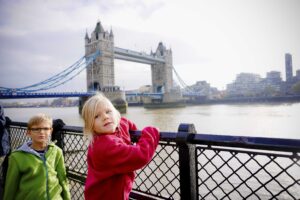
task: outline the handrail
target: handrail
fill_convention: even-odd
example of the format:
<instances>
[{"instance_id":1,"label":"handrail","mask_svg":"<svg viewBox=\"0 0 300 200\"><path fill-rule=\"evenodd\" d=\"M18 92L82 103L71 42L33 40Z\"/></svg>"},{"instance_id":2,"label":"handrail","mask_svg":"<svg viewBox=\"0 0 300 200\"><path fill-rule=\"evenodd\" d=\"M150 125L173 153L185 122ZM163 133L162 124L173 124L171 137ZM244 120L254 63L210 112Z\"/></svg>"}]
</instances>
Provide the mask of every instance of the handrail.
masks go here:
<instances>
[{"instance_id":1,"label":"handrail","mask_svg":"<svg viewBox=\"0 0 300 200\"><path fill-rule=\"evenodd\" d=\"M226 146L231 147L235 147L252 148L254 147L258 149L274 150L281 151L295 151L300 152L300 139L296 139L274 138L261 137L239 136L222 135L208 134L196 133L192 133L187 136L186 141L187 143L196 144L218 145ZM182 134L186 134L186 132L160 132L161 137L162 141L168 141L176 139L176 136ZM130 131L131 135L138 138L142 131Z\"/></svg>"}]
</instances>

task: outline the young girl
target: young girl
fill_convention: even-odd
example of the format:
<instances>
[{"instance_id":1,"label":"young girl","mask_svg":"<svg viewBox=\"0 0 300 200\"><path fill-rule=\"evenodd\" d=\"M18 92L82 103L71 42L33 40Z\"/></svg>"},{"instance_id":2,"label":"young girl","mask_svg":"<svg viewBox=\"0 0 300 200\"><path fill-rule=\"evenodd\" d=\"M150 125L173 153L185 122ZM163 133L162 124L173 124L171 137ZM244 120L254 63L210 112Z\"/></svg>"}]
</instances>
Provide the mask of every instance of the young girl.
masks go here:
<instances>
[{"instance_id":1,"label":"young girl","mask_svg":"<svg viewBox=\"0 0 300 200\"><path fill-rule=\"evenodd\" d=\"M44 114L39 114L34 116L29 120L28 125L27 135L31 138L31 142L26 142L20 147L13 151L9 157L9 162L5 185L4 200L23 200L42 199L71 200L64 162L63 154L61 149L53 143L49 142L50 137L52 133L52 118Z\"/></svg>"},{"instance_id":2,"label":"young girl","mask_svg":"<svg viewBox=\"0 0 300 200\"><path fill-rule=\"evenodd\" d=\"M87 156L88 170L84 193L86 200L93 200L102 199L100 200L111 199L118 200L129 199L129 195L134 181L134 171L143 167L151 160L159 141L159 130L153 127L147 127L143 129L139 140L134 146L131 142L129 132L131 130L137 130L136 125L127 119L123 118L108 99L101 94L97 94L89 99L83 106L82 115L85 123L84 128L84 134L90 138L90 143Z\"/></svg>"}]
</instances>

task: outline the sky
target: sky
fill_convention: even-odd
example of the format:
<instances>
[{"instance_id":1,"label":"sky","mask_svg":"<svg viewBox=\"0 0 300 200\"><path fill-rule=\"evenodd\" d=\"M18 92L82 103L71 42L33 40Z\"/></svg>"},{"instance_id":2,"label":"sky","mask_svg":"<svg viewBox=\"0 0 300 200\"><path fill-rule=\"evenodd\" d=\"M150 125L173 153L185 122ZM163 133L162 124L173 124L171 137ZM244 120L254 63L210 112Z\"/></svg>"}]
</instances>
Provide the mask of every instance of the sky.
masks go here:
<instances>
[{"instance_id":1,"label":"sky","mask_svg":"<svg viewBox=\"0 0 300 200\"><path fill-rule=\"evenodd\" d=\"M14 88L27 86L44 80L62 71L75 62L84 55L84 37L87 31L90 35L99 20L106 31L113 30L115 46L136 51L150 53L151 50L155 51L160 41L173 52L173 65L183 81L188 85L204 80L221 90L226 88L226 84L233 82L240 72L255 73L264 78L269 71L279 71L285 81L285 68L284 53L292 53L294 76L296 70L300 70L300 0L151 0L103 0L99 1L83 0L0 0L0 86ZM125 90L135 89L151 83L151 70L149 65L123 61L115 60L115 83ZM86 75L84 70L80 75L64 85L54 91L86 91ZM174 73L174 80L178 82Z\"/></svg>"}]
</instances>

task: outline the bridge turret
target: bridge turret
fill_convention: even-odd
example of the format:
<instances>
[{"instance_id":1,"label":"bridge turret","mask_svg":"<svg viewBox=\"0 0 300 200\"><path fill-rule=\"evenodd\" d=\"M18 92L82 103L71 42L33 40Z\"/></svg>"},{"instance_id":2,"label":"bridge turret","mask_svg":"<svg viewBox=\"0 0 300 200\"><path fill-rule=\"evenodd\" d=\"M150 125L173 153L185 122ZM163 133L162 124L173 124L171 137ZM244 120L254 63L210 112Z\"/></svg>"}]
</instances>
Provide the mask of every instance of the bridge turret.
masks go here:
<instances>
[{"instance_id":1,"label":"bridge turret","mask_svg":"<svg viewBox=\"0 0 300 200\"><path fill-rule=\"evenodd\" d=\"M159 44L156 51L156 55L158 56L162 56L163 57L165 52L167 51L165 46L164 46L162 42L159 42Z\"/></svg>"},{"instance_id":2,"label":"bridge turret","mask_svg":"<svg viewBox=\"0 0 300 200\"><path fill-rule=\"evenodd\" d=\"M108 31L105 31L100 21L98 21L93 32L92 31L91 37L86 45L86 55L89 55L93 53L98 50L100 51L100 55L91 65L87 67L87 87L88 91L97 90L101 90L101 88L115 86L114 62L114 39L112 30Z\"/></svg>"},{"instance_id":3,"label":"bridge turret","mask_svg":"<svg viewBox=\"0 0 300 200\"><path fill-rule=\"evenodd\" d=\"M111 27L109 36L112 40L114 37L114 35Z\"/></svg>"},{"instance_id":4,"label":"bridge turret","mask_svg":"<svg viewBox=\"0 0 300 200\"><path fill-rule=\"evenodd\" d=\"M180 88L174 86L173 83L173 70L172 51L171 49L167 49L162 42L159 42L157 49L156 49L155 53L151 52L151 54L155 57L161 58L165 61L163 62L155 62L157 63L151 65L152 81L152 92L155 93L163 93L163 97L160 103L163 106L181 106L183 101L182 96L180 89ZM156 104L151 104L152 103L156 102L158 100L152 99L150 103L150 104L145 104L145 107L149 107L156 106Z\"/></svg>"},{"instance_id":5,"label":"bridge turret","mask_svg":"<svg viewBox=\"0 0 300 200\"><path fill-rule=\"evenodd\" d=\"M125 92L121 91L119 87L115 85L114 57L114 36L112 30L108 31L105 31L100 21L98 21L93 32L92 31L90 39L86 33L85 42L85 55L87 56L97 51L100 51L100 55L86 68L87 72L87 91L100 91L104 93L114 104L122 112L126 112L126 108L127 104L125 100ZM82 102L86 101L83 98Z\"/></svg>"},{"instance_id":6,"label":"bridge turret","mask_svg":"<svg viewBox=\"0 0 300 200\"><path fill-rule=\"evenodd\" d=\"M86 45L90 42L90 38L89 38L87 30L86 29L85 40L85 45Z\"/></svg>"}]
</instances>

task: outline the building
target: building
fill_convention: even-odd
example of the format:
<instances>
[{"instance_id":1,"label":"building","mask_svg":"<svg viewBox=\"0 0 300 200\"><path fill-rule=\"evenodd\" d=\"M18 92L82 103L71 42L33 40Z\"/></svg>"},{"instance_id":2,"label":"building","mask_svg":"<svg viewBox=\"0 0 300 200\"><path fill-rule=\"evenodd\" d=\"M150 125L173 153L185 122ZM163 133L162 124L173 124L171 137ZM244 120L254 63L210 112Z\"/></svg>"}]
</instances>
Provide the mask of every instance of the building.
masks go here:
<instances>
[{"instance_id":1,"label":"building","mask_svg":"<svg viewBox=\"0 0 300 200\"><path fill-rule=\"evenodd\" d=\"M266 73L266 78L261 81L261 86L263 89L262 95L265 96L276 96L281 95L284 91L284 82L283 82L281 77L281 73L277 71L271 71Z\"/></svg>"},{"instance_id":2,"label":"building","mask_svg":"<svg viewBox=\"0 0 300 200\"><path fill-rule=\"evenodd\" d=\"M126 102L127 100L128 104L133 105L142 105L144 102L145 101L143 96L139 95L127 95L126 98ZM151 93L152 89L151 85L143 85L145 86L141 86L139 89L135 90L131 90L125 92L128 94L136 94L147 93Z\"/></svg>"},{"instance_id":3,"label":"building","mask_svg":"<svg viewBox=\"0 0 300 200\"><path fill-rule=\"evenodd\" d=\"M263 79L259 76L261 75L250 73L241 73L236 76L236 80L229 84L227 84L227 96L232 97L249 97L256 96L262 93L262 89L260 83L262 80Z\"/></svg>"},{"instance_id":4,"label":"building","mask_svg":"<svg viewBox=\"0 0 300 200\"><path fill-rule=\"evenodd\" d=\"M291 83L293 79L293 72L292 59L292 55L288 53L286 53L285 56L285 63L286 77L286 81L287 83Z\"/></svg>"},{"instance_id":5,"label":"building","mask_svg":"<svg viewBox=\"0 0 300 200\"><path fill-rule=\"evenodd\" d=\"M211 87L209 83L205 81L198 81L193 85L189 86L185 88L184 89L183 94L185 98L186 102L198 102L205 101L209 99L220 99L220 93L217 88L213 87Z\"/></svg>"},{"instance_id":6,"label":"building","mask_svg":"<svg viewBox=\"0 0 300 200\"><path fill-rule=\"evenodd\" d=\"M296 76L294 77L296 80L296 82L299 82L300 80L300 69L296 71Z\"/></svg>"}]
</instances>

